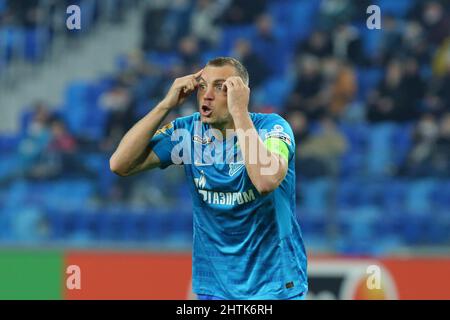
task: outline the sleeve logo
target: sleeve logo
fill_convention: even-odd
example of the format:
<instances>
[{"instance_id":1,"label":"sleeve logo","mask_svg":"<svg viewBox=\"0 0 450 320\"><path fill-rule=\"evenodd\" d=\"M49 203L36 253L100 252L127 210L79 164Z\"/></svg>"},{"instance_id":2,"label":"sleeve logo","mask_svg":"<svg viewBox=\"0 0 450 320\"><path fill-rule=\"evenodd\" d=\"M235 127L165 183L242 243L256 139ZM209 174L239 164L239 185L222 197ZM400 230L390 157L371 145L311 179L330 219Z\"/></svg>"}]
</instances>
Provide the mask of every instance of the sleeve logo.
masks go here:
<instances>
[{"instance_id":1,"label":"sleeve logo","mask_svg":"<svg viewBox=\"0 0 450 320\"><path fill-rule=\"evenodd\" d=\"M155 135L163 133L165 133L170 129L173 127L173 122L171 122L167 124L162 127L158 130L156 131Z\"/></svg>"},{"instance_id":2,"label":"sleeve logo","mask_svg":"<svg viewBox=\"0 0 450 320\"><path fill-rule=\"evenodd\" d=\"M286 133L281 131L275 131L275 130L265 134L265 140L266 140L270 138L274 138L282 140L290 146L292 144L290 136Z\"/></svg>"}]
</instances>

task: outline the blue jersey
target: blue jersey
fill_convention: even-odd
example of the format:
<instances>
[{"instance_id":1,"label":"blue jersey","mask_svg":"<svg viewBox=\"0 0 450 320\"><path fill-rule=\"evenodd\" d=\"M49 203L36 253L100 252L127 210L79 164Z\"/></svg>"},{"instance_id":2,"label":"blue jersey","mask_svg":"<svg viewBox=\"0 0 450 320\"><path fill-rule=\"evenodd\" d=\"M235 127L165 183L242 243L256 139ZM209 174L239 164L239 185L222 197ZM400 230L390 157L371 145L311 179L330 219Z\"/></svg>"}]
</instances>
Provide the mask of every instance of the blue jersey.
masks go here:
<instances>
[{"instance_id":1,"label":"blue jersey","mask_svg":"<svg viewBox=\"0 0 450 320\"><path fill-rule=\"evenodd\" d=\"M221 140L212 134L210 126L201 122L199 112L192 115L176 119L158 131L150 142L151 147L161 161L161 169L173 164L183 164L193 199L193 291L198 294L210 295L228 299L287 299L307 292L307 259L300 228L297 221L295 211L295 143L292 130L287 122L281 117L275 114L263 114L249 113L254 125L263 142L269 138L277 138L283 140L289 148L288 169L286 176L277 189L267 195L261 195L253 185L247 173L237 139L236 134Z\"/></svg>"}]
</instances>

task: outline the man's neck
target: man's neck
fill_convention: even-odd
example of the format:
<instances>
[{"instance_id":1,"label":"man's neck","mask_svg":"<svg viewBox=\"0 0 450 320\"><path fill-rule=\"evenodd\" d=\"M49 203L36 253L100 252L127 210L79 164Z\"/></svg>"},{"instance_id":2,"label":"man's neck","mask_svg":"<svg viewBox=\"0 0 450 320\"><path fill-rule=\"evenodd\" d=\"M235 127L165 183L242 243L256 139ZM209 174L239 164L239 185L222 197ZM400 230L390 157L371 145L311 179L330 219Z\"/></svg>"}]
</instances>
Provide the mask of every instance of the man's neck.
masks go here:
<instances>
[{"instance_id":1,"label":"man's neck","mask_svg":"<svg viewBox=\"0 0 450 320\"><path fill-rule=\"evenodd\" d=\"M227 139L227 131L229 134L231 130L233 132L235 131L235 127L234 122L232 119L231 121L221 124L211 124L211 128L218 130L221 132L221 137L219 137L215 136L216 139Z\"/></svg>"}]
</instances>

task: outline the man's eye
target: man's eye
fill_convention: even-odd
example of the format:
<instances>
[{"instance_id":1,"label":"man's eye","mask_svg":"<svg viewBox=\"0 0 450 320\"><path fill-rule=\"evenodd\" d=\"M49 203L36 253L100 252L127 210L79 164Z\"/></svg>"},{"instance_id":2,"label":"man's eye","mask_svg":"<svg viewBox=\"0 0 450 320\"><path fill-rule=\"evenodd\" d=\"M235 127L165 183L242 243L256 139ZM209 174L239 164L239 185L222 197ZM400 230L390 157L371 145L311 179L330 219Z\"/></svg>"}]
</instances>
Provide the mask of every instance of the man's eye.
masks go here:
<instances>
[{"instance_id":1,"label":"man's eye","mask_svg":"<svg viewBox=\"0 0 450 320\"><path fill-rule=\"evenodd\" d=\"M214 87L218 90L222 90L223 86L223 84L218 84Z\"/></svg>"},{"instance_id":2,"label":"man's eye","mask_svg":"<svg viewBox=\"0 0 450 320\"><path fill-rule=\"evenodd\" d=\"M207 87L203 84L200 84L199 87L199 88L203 90Z\"/></svg>"}]
</instances>

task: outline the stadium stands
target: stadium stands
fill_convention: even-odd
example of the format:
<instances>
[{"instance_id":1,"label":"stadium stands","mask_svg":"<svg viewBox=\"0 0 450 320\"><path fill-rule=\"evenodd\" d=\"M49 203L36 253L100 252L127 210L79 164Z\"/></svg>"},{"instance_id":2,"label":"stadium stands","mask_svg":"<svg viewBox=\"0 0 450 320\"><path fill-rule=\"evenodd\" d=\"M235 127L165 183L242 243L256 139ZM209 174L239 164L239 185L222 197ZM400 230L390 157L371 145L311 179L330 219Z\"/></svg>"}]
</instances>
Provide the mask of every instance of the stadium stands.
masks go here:
<instances>
[{"instance_id":1,"label":"stadium stands","mask_svg":"<svg viewBox=\"0 0 450 320\"><path fill-rule=\"evenodd\" d=\"M132 70L127 56L121 57L116 75L90 82L81 80L68 85L63 104L52 116L63 120L77 141L77 147L69 156L78 164L65 167L64 152L47 153L47 145L38 151L31 166L22 163L27 142L33 132L35 111L30 109L20 118L22 130L15 135L0 136L0 242L5 243L55 243L71 246L146 245L155 243L174 247L190 244L192 218L189 211L190 196L179 173L151 172L136 178L119 179L109 172L108 158L124 129L113 121L112 110L102 106L101 97L117 85L126 87L129 92L141 92L141 96L121 106L134 121L150 108L149 101L155 101L161 96L178 67L185 64L185 58L175 50L145 52L143 64L157 68L146 75ZM297 214L309 248L353 254L381 254L416 245L450 245L450 172L443 170L444 174L434 174L431 168L426 175L416 175L401 170L410 159L417 142L418 124L422 115L435 112L427 108L425 98L420 102L425 111L412 121L399 121L395 118L379 121L366 119L350 122L341 114L331 116L346 140L347 149L339 158L339 168L337 176L323 175L315 178L303 177L302 167L297 167L298 183ZM303 57L295 51L319 26L326 1L283 0L269 2L266 11L272 18L274 27L272 43L283 42L271 51L264 41L258 40L256 24L238 25L221 25L222 37L217 47L208 46L185 70L193 69L213 56L231 54L237 38L246 38L254 44L255 51L267 63L273 63L275 72L259 87L254 90L253 108L260 111L266 108L286 116L293 110L287 108L297 80L305 81L295 62ZM342 61L349 62L355 74L356 91L351 100L361 105L365 113L370 107L374 91L397 100L398 89L386 93L379 85L386 75L385 65L377 60L383 31L366 29L364 23L366 15L364 11L346 21L359 31L366 63L362 65L352 60L352 56L344 57L334 53ZM15 51L34 63L39 63L51 42L52 36L49 30L41 28L30 29L0 24L0 70L8 64ZM428 30L422 16L414 14L419 2L406 0L377 0L376 4L404 25L414 22L424 25L422 32ZM435 47L429 45L428 60L420 66L431 70ZM435 113L436 126L450 108L443 99L444 110ZM45 165L63 167L56 176L46 174ZM424 81L432 85L440 79L430 71ZM325 77L320 82L320 91L333 82ZM445 18L450 20L450 9L442 0ZM0 16L6 12L6 1L0 1ZM390 48L393 54L403 58L400 48ZM89 20L93 23L95 17L93 4ZM310 118L310 129L315 127L317 119ZM447 149L445 161L449 161L450 153ZM298 142L301 153L304 140ZM435 94L430 86L428 96ZM328 30L331 38L336 30ZM41 163L45 169L34 168ZM302 102L295 107L301 111ZM434 164L426 162L427 169ZM127 75L133 79L129 85ZM307 134L314 136L314 129ZM147 195L141 195L143 188Z\"/></svg>"}]
</instances>

